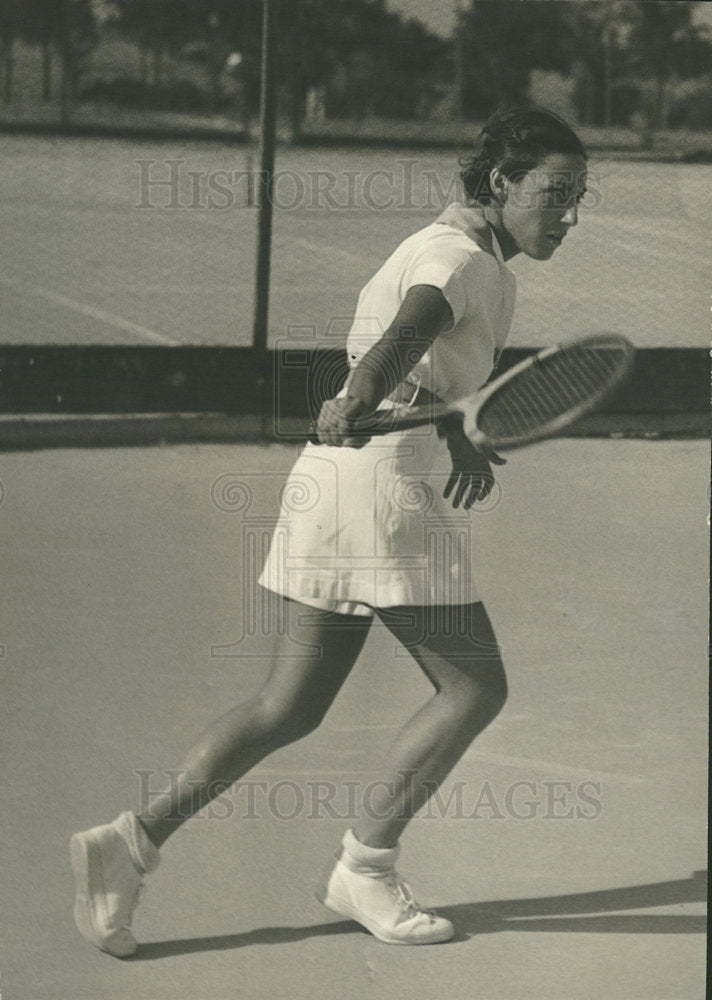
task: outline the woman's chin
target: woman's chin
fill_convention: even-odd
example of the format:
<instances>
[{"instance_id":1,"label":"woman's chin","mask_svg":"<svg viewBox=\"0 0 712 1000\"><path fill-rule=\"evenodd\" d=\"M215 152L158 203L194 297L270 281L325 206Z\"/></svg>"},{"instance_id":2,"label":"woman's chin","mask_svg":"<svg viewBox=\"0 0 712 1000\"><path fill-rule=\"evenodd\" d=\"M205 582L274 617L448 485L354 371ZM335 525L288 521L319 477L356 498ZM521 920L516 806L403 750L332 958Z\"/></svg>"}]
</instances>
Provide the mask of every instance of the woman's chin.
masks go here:
<instances>
[{"instance_id":1,"label":"woman's chin","mask_svg":"<svg viewBox=\"0 0 712 1000\"><path fill-rule=\"evenodd\" d=\"M558 248L557 245L550 244L545 246L539 245L533 246L529 248L522 248L522 252L527 256L534 260L545 261L551 259Z\"/></svg>"}]
</instances>

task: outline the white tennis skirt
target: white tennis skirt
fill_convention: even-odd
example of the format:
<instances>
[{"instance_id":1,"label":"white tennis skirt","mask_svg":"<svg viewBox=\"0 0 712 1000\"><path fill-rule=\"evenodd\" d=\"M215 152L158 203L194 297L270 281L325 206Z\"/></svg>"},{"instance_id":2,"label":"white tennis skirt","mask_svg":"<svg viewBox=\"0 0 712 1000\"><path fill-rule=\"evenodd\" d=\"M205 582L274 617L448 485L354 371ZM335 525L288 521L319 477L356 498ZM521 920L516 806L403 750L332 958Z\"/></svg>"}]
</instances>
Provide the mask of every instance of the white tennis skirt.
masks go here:
<instances>
[{"instance_id":1,"label":"white tennis skirt","mask_svg":"<svg viewBox=\"0 0 712 1000\"><path fill-rule=\"evenodd\" d=\"M431 425L372 439L361 449L307 444L291 471L281 497L281 510L259 584L267 589L311 606L347 614L371 615L379 607L471 604L479 600L472 573L472 514L455 508L442 495L451 470L448 448Z\"/></svg>"}]
</instances>

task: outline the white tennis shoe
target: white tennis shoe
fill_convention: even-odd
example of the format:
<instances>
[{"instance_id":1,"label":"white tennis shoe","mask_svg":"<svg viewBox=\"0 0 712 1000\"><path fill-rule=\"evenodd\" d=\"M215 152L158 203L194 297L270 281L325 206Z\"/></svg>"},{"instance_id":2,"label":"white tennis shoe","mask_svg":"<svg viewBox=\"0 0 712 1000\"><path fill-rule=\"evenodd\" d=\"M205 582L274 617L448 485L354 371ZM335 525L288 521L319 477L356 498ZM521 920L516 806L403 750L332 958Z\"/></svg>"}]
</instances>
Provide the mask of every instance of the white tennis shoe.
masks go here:
<instances>
[{"instance_id":1,"label":"white tennis shoe","mask_svg":"<svg viewBox=\"0 0 712 1000\"><path fill-rule=\"evenodd\" d=\"M317 890L317 898L332 911L356 920L380 940L388 944L415 945L440 943L451 939L456 932L450 921L422 908L415 900L409 887L394 868L399 851L397 847L386 851L366 848L349 832L344 839L344 848L325 884Z\"/></svg>"},{"instance_id":2,"label":"white tennis shoe","mask_svg":"<svg viewBox=\"0 0 712 1000\"><path fill-rule=\"evenodd\" d=\"M134 815L126 811L110 824L96 827L73 835L70 840L70 855L76 886L74 917L77 928L86 940L100 949L116 957L127 957L135 953L138 945L131 930L132 917L143 888L143 875L156 869L159 862L159 853Z\"/></svg>"}]
</instances>

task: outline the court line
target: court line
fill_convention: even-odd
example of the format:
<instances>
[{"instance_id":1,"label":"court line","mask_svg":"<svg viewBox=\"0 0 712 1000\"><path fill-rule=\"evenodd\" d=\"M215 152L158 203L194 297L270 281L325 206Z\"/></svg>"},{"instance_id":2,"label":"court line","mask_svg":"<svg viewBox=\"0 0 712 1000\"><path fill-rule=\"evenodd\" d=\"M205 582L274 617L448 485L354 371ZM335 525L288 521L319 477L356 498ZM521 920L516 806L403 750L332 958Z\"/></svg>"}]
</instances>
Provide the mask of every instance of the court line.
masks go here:
<instances>
[{"instance_id":1,"label":"court line","mask_svg":"<svg viewBox=\"0 0 712 1000\"><path fill-rule=\"evenodd\" d=\"M342 778L349 775L362 776L368 767L356 768L325 768L315 767L309 770L285 768L280 770L270 769L261 770L258 766L250 774L257 778L284 780L295 778L317 779L326 775L332 775ZM242 779L242 783L249 783L249 779Z\"/></svg>"},{"instance_id":2,"label":"court line","mask_svg":"<svg viewBox=\"0 0 712 1000\"><path fill-rule=\"evenodd\" d=\"M644 245L643 241L650 238L650 232L634 234L634 239L621 238L600 231L595 234L608 247L613 247L625 253L630 257L641 254L659 261L666 261L669 265L674 259L669 248L656 248L648 245ZM684 241L680 237L681 245Z\"/></svg>"},{"instance_id":3,"label":"court line","mask_svg":"<svg viewBox=\"0 0 712 1000\"><path fill-rule=\"evenodd\" d=\"M360 265L373 264L373 259L360 254L356 254L328 244L320 244L301 237L284 236L285 240L290 246L295 245L322 256L332 257L336 256ZM228 227L210 217L197 213L192 217L226 233L230 233Z\"/></svg>"},{"instance_id":4,"label":"court line","mask_svg":"<svg viewBox=\"0 0 712 1000\"><path fill-rule=\"evenodd\" d=\"M168 346L179 346L180 342L143 326L134 323L108 311L79 302L61 294L37 285L21 281L10 276L0 273L0 283L12 289L25 295L41 298L87 317L121 330L125 332L136 334L151 342Z\"/></svg>"},{"instance_id":5,"label":"court line","mask_svg":"<svg viewBox=\"0 0 712 1000\"><path fill-rule=\"evenodd\" d=\"M554 773L565 778L575 778L583 780L608 782L628 785L643 786L652 784L652 779L574 766L561 762L475 751L470 751L461 759L500 765ZM347 767L339 768L326 768L315 766L309 770L286 768L277 770L269 768L263 769L255 768L253 774L259 778L285 780L296 778L309 778L316 779L328 775L344 777L348 775L361 775L368 767L358 768Z\"/></svg>"},{"instance_id":6,"label":"court line","mask_svg":"<svg viewBox=\"0 0 712 1000\"><path fill-rule=\"evenodd\" d=\"M386 724L373 724L343 725L329 727L336 733L347 733L369 731L393 731L393 723Z\"/></svg>"},{"instance_id":7,"label":"court line","mask_svg":"<svg viewBox=\"0 0 712 1000\"><path fill-rule=\"evenodd\" d=\"M213 216L209 216L199 212L192 212L189 217L192 220L196 220L213 227L228 235L234 234L234 229L227 225L222 224L219 220L222 216L217 219Z\"/></svg>"},{"instance_id":8,"label":"court line","mask_svg":"<svg viewBox=\"0 0 712 1000\"><path fill-rule=\"evenodd\" d=\"M508 766L530 768L552 772L553 771L564 775L591 780L601 780L636 785L651 785L653 780L640 777L579 767L556 761L550 761L526 757L513 756L489 752L482 752L474 749L464 755L463 759L476 760Z\"/></svg>"},{"instance_id":9,"label":"court line","mask_svg":"<svg viewBox=\"0 0 712 1000\"><path fill-rule=\"evenodd\" d=\"M335 255L360 264L373 264L373 258L359 254L355 254L333 246L328 244L317 244L303 238L293 237L289 239L290 244L296 244L308 250L326 255L330 257Z\"/></svg>"}]
</instances>

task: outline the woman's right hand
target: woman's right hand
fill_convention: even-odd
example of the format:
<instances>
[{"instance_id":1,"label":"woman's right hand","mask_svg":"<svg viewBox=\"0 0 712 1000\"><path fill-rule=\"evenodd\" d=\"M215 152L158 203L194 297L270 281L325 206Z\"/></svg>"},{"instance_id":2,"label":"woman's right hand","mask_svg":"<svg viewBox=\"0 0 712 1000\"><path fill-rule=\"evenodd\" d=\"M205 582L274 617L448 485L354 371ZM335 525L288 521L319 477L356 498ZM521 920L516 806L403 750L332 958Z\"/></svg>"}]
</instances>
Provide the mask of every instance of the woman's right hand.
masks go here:
<instances>
[{"instance_id":1,"label":"woman's right hand","mask_svg":"<svg viewBox=\"0 0 712 1000\"><path fill-rule=\"evenodd\" d=\"M357 448L362 448L370 439L370 435L365 431L357 429L356 425L360 419L353 413L354 407L349 399L343 398L337 398L326 401L322 406L317 420L316 429L319 443L339 447L343 446Z\"/></svg>"}]
</instances>

